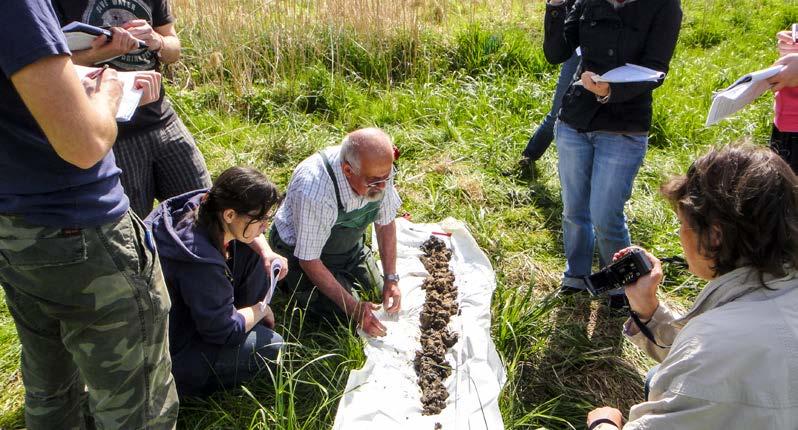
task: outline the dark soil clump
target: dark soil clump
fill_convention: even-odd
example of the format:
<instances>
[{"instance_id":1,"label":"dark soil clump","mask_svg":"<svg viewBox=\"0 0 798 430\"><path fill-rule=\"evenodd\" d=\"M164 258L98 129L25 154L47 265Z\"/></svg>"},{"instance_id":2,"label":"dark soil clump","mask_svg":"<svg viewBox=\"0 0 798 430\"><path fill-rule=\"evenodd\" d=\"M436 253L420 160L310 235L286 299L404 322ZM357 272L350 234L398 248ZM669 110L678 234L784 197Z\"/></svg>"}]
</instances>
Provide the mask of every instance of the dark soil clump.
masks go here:
<instances>
[{"instance_id":1,"label":"dark soil clump","mask_svg":"<svg viewBox=\"0 0 798 430\"><path fill-rule=\"evenodd\" d=\"M422 286L426 293L426 300L420 316L421 334L421 350L416 352L414 366L422 393L423 415L437 415L444 409L449 395L444 384L445 379L451 374L451 366L445 359L445 352L457 342L458 334L450 331L447 326L451 316L458 314L457 291L454 285L454 275L449 268L451 252L441 240L432 235L420 248L426 254L420 258L429 273Z\"/></svg>"}]
</instances>

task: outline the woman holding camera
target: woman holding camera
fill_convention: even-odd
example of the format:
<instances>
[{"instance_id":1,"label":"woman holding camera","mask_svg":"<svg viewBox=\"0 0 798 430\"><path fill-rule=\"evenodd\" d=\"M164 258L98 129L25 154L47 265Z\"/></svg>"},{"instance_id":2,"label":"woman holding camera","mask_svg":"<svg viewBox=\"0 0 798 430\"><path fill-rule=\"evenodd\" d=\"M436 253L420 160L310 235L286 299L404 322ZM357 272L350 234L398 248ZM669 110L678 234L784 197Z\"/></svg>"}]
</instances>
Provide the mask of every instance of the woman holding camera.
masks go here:
<instances>
[{"instance_id":1,"label":"woman holding camera","mask_svg":"<svg viewBox=\"0 0 798 430\"><path fill-rule=\"evenodd\" d=\"M575 76L562 101L555 133L558 155L558 170L562 188L563 210L563 228L566 262L562 284L562 292L573 292L586 289L583 278L591 273L595 244L598 248L600 264L606 267L615 252L630 245L630 238L624 214L624 205L631 195L633 182L645 156L652 117L652 91L663 82L595 83L593 77L629 63L666 73L677 42L682 16L679 0L577 0L569 10L565 0L549 0L545 18L544 52L548 62L559 63L566 61L578 47L581 52L582 60Z\"/></svg>"},{"instance_id":2,"label":"woman holding camera","mask_svg":"<svg viewBox=\"0 0 798 430\"><path fill-rule=\"evenodd\" d=\"M662 187L662 193L674 206L680 222L679 236L690 272L708 282L686 315L679 315L658 300L656 291L664 275L659 260L647 252L654 269L625 289L633 315L624 326L624 335L661 364L651 377L648 401L632 407L626 429L798 429L798 261L798 179L787 164L776 154L766 149L744 146L714 150L693 163L686 175L672 180ZM599 408L588 414L588 428L593 429L613 429L622 427L621 412L613 408ZM615 255L616 260L633 248L627 248Z\"/></svg>"}]
</instances>

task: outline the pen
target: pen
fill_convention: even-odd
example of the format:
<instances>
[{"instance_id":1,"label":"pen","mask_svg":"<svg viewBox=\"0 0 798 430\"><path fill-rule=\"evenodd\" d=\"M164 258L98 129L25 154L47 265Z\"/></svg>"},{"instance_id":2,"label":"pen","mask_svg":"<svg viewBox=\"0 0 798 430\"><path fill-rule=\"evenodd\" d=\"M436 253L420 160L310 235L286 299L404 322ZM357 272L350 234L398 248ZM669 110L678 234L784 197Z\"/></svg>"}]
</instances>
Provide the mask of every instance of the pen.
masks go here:
<instances>
[{"instance_id":1,"label":"pen","mask_svg":"<svg viewBox=\"0 0 798 430\"><path fill-rule=\"evenodd\" d=\"M104 64L102 68L99 69L92 72L88 77L91 79L96 79L98 80L96 90L99 91L101 82L100 79L104 71L108 68L108 64Z\"/></svg>"},{"instance_id":2,"label":"pen","mask_svg":"<svg viewBox=\"0 0 798 430\"><path fill-rule=\"evenodd\" d=\"M108 67L108 65L104 64L102 68L95 70L87 75L86 77L92 79L94 79L99 78Z\"/></svg>"},{"instance_id":3,"label":"pen","mask_svg":"<svg viewBox=\"0 0 798 430\"><path fill-rule=\"evenodd\" d=\"M452 233L448 232L434 231L429 231L429 232L422 230L417 229L410 227L409 229L412 231L416 232L425 233L433 235L436 235L450 237L452 236Z\"/></svg>"}]
</instances>

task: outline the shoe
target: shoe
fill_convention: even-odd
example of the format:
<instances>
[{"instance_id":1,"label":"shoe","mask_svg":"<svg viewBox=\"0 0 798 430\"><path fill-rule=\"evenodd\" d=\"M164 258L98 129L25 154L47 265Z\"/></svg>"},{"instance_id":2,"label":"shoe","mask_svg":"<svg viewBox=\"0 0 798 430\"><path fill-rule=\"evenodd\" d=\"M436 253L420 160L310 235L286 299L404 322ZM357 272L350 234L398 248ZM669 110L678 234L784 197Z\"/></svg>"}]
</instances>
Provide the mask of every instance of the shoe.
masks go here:
<instances>
[{"instance_id":1,"label":"shoe","mask_svg":"<svg viewBox=\"0 0 798 430\"><path fill-rule=\"evenodd\" d=\"M519 171L519 176L525 178L534 179L537 175L535 161L529 157L525 156L522 156L518 163Z\"/></svg>"},{"instance_id":2,"label":"shoe","mask_svg":"<svg viewBox=\"0 0 798 430\"><path fill-rule=\"evenodd\" d=\"M583 292L587 294L587 286L583 277L579 277L569 276L564 275L561 281L561 286L558 292L557 296L569 296Z\"/></svg>"},{"instance_id":3,"label":"shoe","mask_svg":"<svg viewBox=\"0 0 798 430\"><path fill-rule=\"evenodd\" d=\"M587 290L580 288L568 285L561 285L561 286L557 294L559 296L565 297L584 292L588 291Z\"/></svg>"}]
</instances>

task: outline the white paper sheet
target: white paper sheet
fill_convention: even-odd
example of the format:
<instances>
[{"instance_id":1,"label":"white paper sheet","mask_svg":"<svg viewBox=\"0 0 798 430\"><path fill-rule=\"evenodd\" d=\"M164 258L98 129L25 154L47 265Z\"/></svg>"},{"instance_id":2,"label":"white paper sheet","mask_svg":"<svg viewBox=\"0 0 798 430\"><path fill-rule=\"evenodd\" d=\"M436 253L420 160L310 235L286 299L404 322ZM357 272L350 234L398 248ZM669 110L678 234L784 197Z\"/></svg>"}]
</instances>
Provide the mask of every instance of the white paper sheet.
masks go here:
<instances>
[{"instance_id":1,"label":"white paper sheet","mask_svg":"<svg viewBox=\"0 0 798 430\"><path fill-rule=\"evenodd\" d=\"M121 81L123 85L123 91L119 108L115 117L118 122L125 122L130 121L137 108L143 94L143 90L134 88L136 72L117 72L117 76ZM74 66L78 76L81 80L90 73L97 69L94 68L78 66Z\"/></svg>"},{"instance_id":2,"label":"white paper sheet","mask_svg":"<svg viewBox=\"0 0 798 430\"><path fill-rule=\"evenodd\" d=\"M644 82L655 82L664 78L665 73L641 66L627 63L626 65L615 68L603 74L603 75L594 77L594 81L598 82L619 83Z\"/></svg>"},{"instance_id":3,"label":"white paper sheet","mask_svg":"<svg viewBox=\"0 0 798 430\"><path fill-rule=\"evenodd\" d=\"M123 93L119 108L117 112L116 118L118 122L126 122L130 121L136 110L143 94L143 90L134 88L135 72L117 72L124 85L123 89Z\"/></svg>"},{"instance_id":4,"label":"white paper sheet","mask_svg":"<svg viewBox=\"0 0 798 430\"><path fill-rule=\"evenodd\" d=\"M602 75L594 75L592 78L594 82L619 83L650 82L657 82L665 77L665 73L641 66L627 63L626 65L618 67L608 71ZM573 85L582 85L581 81L576 80Z\"/></svg>"},{"instance_id":5,"label":"white paper sheet","mask_svg":"<svg viewBox=\"0 0 798 430\"><path fill-rule=\"evenodd\" d=\"M711 106L704 126L711 126L730 116L749 104L769 89L770 85L766 80L778 73L784 66L778 65L769 68L750 73L741 77L730 86L714 94Z\"/></svg>"},{"instance_id":6,"label":"white paper sheet","mask_svg":"<svg viewBox=\"0 0 798 430\"><path fill-rule=\"evenodd\" d=\"M414 224L401 218L396 220L397 230L397 270L401 277L399 285L402 292L402 310L396 315L389 315L381 310L376 313L388 330L384 338L371 338L361 333L366 342L364 349L367 359L364 368L350 372L345 392L340 401L333 429L339 430L356 430L433 429L436 423L440 423L443 429L482 429L499 430L504 428L498 404L498 396L506 381L506 372L490 336L490 310L492 294L495 288L495 274L487 257L462 223L450 218L438 224ZM437 416L421 416L421 394L413 366L414 352L420 348L419 316L425 300L425 293L421 285L427 273L418 257L422 254L419 247L435 230L452 233L451 237L439 236L452 250L451 269L455 275L460 313L452 318L449 326L460 335L458 341L447 353L447 359L454 370L445 383L450 394L446 408Z\"/></svg>"},{"instance_id":7,"label":"white paper sheet","mask_svg":"<svg viewBox=\"0 0 798 430\"><path fill-rule=\"evenodd\" d=\"M276 259L271 262L270 278L270 282L269 287L263 299L260 303L261 312L267 307L270 302L276 287L278 280L280 271L282 268L282 262Z\"/></svg>"},{"instance_id":8,"label":"white paper sheet","mask_svg":"<svg viewBox=\"0 0 798 430\"><path fill-rule=\"evenodd\" d=\"M91 43L95 40L97 36L85 33L79 32L69 32L64 34L69 50L74 52L91 48Z\"/></svg>"}]
</instances>

